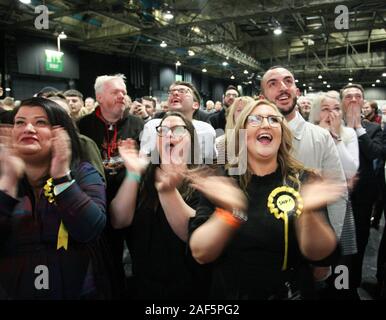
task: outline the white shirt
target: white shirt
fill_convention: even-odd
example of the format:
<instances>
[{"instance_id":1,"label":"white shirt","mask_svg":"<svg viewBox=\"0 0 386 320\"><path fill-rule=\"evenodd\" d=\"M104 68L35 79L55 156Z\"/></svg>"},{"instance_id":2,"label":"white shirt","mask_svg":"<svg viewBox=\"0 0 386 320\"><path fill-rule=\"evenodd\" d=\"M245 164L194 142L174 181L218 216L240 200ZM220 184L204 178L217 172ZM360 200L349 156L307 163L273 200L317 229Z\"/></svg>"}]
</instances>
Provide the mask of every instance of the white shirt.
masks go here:
<instances>
[{"instance_id":1,"label":"white shirt","mask_svg":"<svg viewBox=\"0 0 386 320\"><path fill-rule=\"evenodd\" d=\"M205 122L197 120L193 120L192 123L196 131L199 141L201 152L202 158L208 160L216 158L217 154L215 145L216 133L213 127L209 124ZM140 149L141 153L149 155L156 147L156 136L157 138L156 128L161 122L162 119L152 119L145 124L143 132L140 135ZM204 163L208 163L207 161Z\"/></svg>"},{"instance_id":2,"label":"white shirt","mask_svg":"<svg viewBox=\"0 0 386 320\"><path fill-rule=\"evenodd\" d=\"M297 111L295 118L289 122L289 126L294 136L293 141L295 158L309 168L317 169L322 176L332 178L339 183L346 184L346 179L337 148L330 134L327 130L313 124L305 121ZM346 205L348 198L347 192L335 202L327 206L330 222L334 229L338 239L340 239L341 233L343 226L346 210Z\"/></svg>"}]
</instances>

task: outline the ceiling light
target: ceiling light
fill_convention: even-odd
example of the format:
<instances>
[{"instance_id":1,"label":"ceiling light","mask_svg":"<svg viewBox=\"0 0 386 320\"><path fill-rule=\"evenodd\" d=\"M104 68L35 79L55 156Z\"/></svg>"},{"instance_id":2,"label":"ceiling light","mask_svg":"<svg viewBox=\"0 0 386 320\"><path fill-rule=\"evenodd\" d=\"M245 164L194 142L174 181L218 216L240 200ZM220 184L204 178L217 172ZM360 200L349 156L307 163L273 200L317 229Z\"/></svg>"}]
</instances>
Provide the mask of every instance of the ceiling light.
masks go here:
<instances>
[{"instance_id":1,"label":"ceiling light","mask_svg":"<svg viewBox=\"0 0 386 320\"><path fill-rule=\"evenodd\" d=\"M372 84L372 87L375 87L375 84Z\"/></svg>"},{"instance_id":2,"label":"ceiling light","mask_svg":"<svg viewBox=\"0 0 386 320\"><path fill-rule=\"evenodd\" d=\"M177 68L178 67L181 66L181 62L179 61L178 60L175 64Z\"/></svg>"},{"instance_id":3,"label":"ceiling light","mask_svg":"<svg viewBox=\"0 0 386 320\"><path fill-rule=\"evenodd\" d=\"M349 77L351 78L348 78L349 81L353 81L353 78Z\"/></svg>"},{"instance_id":4,"label":"ceiling light","mask_svg":"<svg viewBox=\"0 0 386 320\"><path fill-rule=\"evenodd\" d=\"M299 82L298 79L295 79L295 83L298 83Z\"/></svg>"},{"instance_id":5,"label":"ceiling light","mask_svg":"<svg viewBox=\"0 0 386 320\"><path fill-rule=\"evenodd\" d=\"M67 39L67 36L64 32L63 30L58 36L60 39Z\"/></svg>"},{"instance_id":6,"label":"ceiling light","mask_svg":"<svg viewBox=\"0 0 386 320\"><path fill-rule=\"evenodd\" d=\"M188 55L190 56L194 56L195 54L196 53L192 50L188 50Z\"/></svg>"},{"instance_id":7,"label":"ceiling light","mask_svg":"<svg viewBox=\"0 0 386 320\"><path fill-rule=\"evenodd\" d=\"M303 84L303 87L306 87L306 84Z\"/></svg>"},{"instance_id":8,"label":"ceiling light","mask_svg":"<svg viewBox=\"0 0 386 320\"><path fill-rule=\"evenodd\" d=\"M327 81L323 81L323 84L327 84Z\"/></svg>"},{"instance_id":9,"label":"ceiling light","mask_svg":"<svg viewBox=\"0 0 386 320\"><path fill-rule=\"evenodd\" d=\"M234 80L235 78L235 76L233 75L231 75L230 79Z\"/></svg>"},{"instance_id":10,"label":"ceiling light","mask_svg":"<svg viewBox=\"0 0 386 320\"><path fill-rule=\"evenodd\" d=\"M31 2L31 0L18 0L22 3L25 4L30 4Z\"/></svg>"},{"instance_id":11,"label":"ceiling light","mask_svg":"<svg viewBox=\"0 0 386 320\"><path fill-rule=\"evenodd\" d=\"M244 70L243 72L244 74L248 74L248 70Z\"/></svg>"},{"instance_id":12,"label":"ceiling light","mask_svg":"<svg viewBox=\"0 0 386 320\"><path fill-rule=\"evenodd\" d=\"M252 81L251 80L247 83L252 84Z\"/></svg>"},{"instance_id":13,"label":"ceiling light","mask_svg":"<svg viewBox=\"0 0 386 320\"><path fill-rule=\"evenodd\" d=\"M206 67L205 69L204 67L202 70L203 73L206 73L207 71Z\"/></svg>"},{"instance_id":14,"label":"ceiling light","mask_svg":"<svg viewBox=\"0 0 386 320\"><path fill-rule=\"evenodd\" d=\"M312 90L312 86L309 86L308 89L311 90Z\"/></svg>"},{"instance_id":15,"label":"ceiling light","mask_svg":"<svg viewBox=\"0 0 386 320\"><path fill-rule=\"evenodd\" d=\"M261 75L256 76L260 79L261 77Z\"/></svg>"},{"instance_id":16,"label":"ceiling light","mask_svg":"<svg viewBox=\"0 0 386 320\"><path fill-rule=\"evenodd\" d=\"M163 17L167 20L170 20L174 18L174 16L170 11L166 11L163 16L165 16Z\"/></svg>"},{"instance_id":17,"label":"ceiling light","mask_svg":"<svg viewBox=\"0 0 386 320\"><path fill-rule=\"evenodd\" d=\"M281 27L276 27L278 28L275 28L273 32L275 35L279 35L282 34L282 31Z\"/></svg>"},{"instance_id":18,"label":"ceiling light","mask_svg":"<svg viewBox=\"0 0 386 320\"><path fill-rule=\"evenodd\" d=\"M319 74L318 77L318 79L322 79L323 78L321 74Z\"/></svg>"},{"instance_id":19,"label":"ceiling light","mask_svg":"<svg viewBox=\"0 0 386 320\"><path fill-rule=\"evenodd\" d=\"M163 49L164 48L168 46L167 45L165 41L162 41L160 45Z\"/></svg>"},{"instance_id":20,"label":"ceiling light","mask_svg":"<svg viewBox=\"0 0 386 320\"><path fill-rule=\"evenodd\" d=\"M382 77L386 77L386 73L382 73Z\"/></svg>"},{"instance_id":21,"label":"ceiling light","mask_svg":"<svg viewBox=\"0 0 386 320\"><path fill-rule=\"evenodd\" d=\"M196 33L199 33L197 34L201 33L201 31L199 27L195 26L194 26L190 29Z\"/></svg>"},{"instance_id":22,"label":"ceiling light","mask_svg":"<svg viewBox=\"0 0 386 320\"><path fill-rule=\"evenodd\" d=\"M224 61L223 63L222 61L222 65L225 66L223 67L228 66L228 62Z\"/></svg>"},{"instance_id":23,"label":"ceiling light","mask_svg":"<svg viewBox=\"0 0 386 320\"><path fill-rule=\"evenodd\" d=\"M352 85L352 82L349 82L348 85Z\"/></svg>"},{"instance_id":24,"label":"ceiling light","mask_svg":"<svg viewBox=\"0 0 386 320\"><path fill-rule=\"evenodd\" d=\"M377 78L376 83L380 83L380 80L378 79Z\"/></svg>"},{"instance_id":25,"label":"ceiling light","mask_svg":"<svg viewBox=\"0 0 386 320\"><path fill-rule=\"evenodd\" d=\"M330 88L332 86L329 84L325 87Z\"/></svg>"},{"instance_id":26,"label":"ceiling light","mask_svg":"<svg viewBox=\"0 0 386 320\"><path fill-rule=\"evenodd\" d=\"M11 90L12 89L8 87L6 88L5 89L6 92L10 92Z\"/></svg>"}]
</instances>

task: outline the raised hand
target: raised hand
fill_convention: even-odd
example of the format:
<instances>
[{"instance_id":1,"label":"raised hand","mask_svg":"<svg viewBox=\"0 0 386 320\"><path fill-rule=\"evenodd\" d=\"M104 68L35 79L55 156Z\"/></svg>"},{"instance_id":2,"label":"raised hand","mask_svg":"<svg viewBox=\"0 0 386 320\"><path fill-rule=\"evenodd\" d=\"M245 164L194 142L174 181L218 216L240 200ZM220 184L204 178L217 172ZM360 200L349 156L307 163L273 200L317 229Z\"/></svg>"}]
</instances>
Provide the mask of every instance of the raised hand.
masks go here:
<instances>
[{"instance_id":1,"label":"raised hand","mask_svg":"<svg viewBox=\"0 0 386 320\"><path fill-rule=\"evenodd\" d=\"M215 205L231 212L233 209L237 209L245 211L247 208L247 199L243 191L241 190L233 179L229 177L219 176L208 176L204 173L207 171L197 172L198 171L188 174L188 176L191 182L191 186L200 192Z\"/></svg>"},{"instance_id":2,"label":"raised hand","mask_svg":"<svg viewBox=\"0 0 386 320\"><path fill-rule=\"evenodd\" d=\"M118 148L120 155L124 162L126 169L131 172L138 174L142 174L145 170L149 163L149 160L145 156L141 156L136 148L136 144L135 140L131 139L127 139L122 141Z\"/></svg>"},{"instance_id":3,"label":"raised hand","mask_svg":"<svg viewBox=\"0 0 386 320\"><path fill-rule=\"evenodd\" d=\"M52 154L50 172L51 177L55 178L59 178L66 175L70 170L71 158L72 154L71 145L71 141L69 136L67 132L64 128L57 126L52 129L52 136L51 140L52 150Z\"/></svg>"},{"instance_id":4,"label":"raised hand","mask_svg":"<svg viewBox=\"0 0 386 320\"><path fill-rule=\"evenodd\" d=\"M176 189L183 181L185 176L186 168L187 167L183 166L169 164L167 165L162 165L162 168L157 168L155 175L155 186L158 192L167 192Z\"/></svg>"},{"instance_id":5,"label":"raised hand","mask_svg":"<svg viewBox=\"0 0 386 320\"><path fill-rule=\"evenodd\" d=\"M300 192L303 199L304 207L303 211L313 211L319 209L324 206L337 200L346 190L346 185L337 183L330 180L326 180L322 181L319 181L306 184L303 185Z\"/></svg>"},{"instance_id":6,"label":"raised hand","mask_svg":"<svg viewBox=\"0 0 386 320\"><path fill-rule=\"evenodd\" d=\"M12 196L16 198L18 180L23 176L25 169L25 163L21 158L16 155L11 140L11 136L12 126L1 125L0 128L0 189L3 190Z\"/></svg>"}]
</instances>

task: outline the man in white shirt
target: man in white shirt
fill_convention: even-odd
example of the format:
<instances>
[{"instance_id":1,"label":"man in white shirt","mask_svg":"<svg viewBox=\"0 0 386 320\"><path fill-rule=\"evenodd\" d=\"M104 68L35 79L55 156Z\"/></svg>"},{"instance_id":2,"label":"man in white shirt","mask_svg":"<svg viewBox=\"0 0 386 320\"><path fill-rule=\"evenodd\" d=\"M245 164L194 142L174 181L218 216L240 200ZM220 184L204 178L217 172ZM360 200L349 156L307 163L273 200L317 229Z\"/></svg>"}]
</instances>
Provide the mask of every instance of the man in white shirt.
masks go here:
<instances>
[{"instance_id":1,"label":"man in white shirt","mask_svg":"<svg viewBox=\"0 0 386 320\"><path fill-rule=\"evenodd\" d=\"M214 128L209 124L203 121L193 120L193 114L200 106L200 96L193 84L187 82L177 81L170 86L168 94L168 101L169 111L176 111L182 113L188 120L192 121L196 131L201 149L202 158L205 159L205 163L213 163L213 159L216 158L215 140L216 136ZM142 134L140 138L141 144L140 149L142 154L150 155L155 148L156 144L156 128L160 123L162 119L153 119L146 123Z\"/></svg>"}]
</instances>

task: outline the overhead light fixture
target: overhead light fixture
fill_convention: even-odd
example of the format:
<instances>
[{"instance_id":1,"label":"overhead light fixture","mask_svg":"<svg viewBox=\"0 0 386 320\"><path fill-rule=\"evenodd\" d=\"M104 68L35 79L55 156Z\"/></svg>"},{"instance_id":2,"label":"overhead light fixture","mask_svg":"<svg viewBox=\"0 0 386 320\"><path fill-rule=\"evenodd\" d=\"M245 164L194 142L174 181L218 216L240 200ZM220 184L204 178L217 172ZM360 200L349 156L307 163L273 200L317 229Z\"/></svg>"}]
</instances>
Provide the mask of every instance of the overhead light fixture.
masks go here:
<instances>
[{"instance_id":1,"label":"overhead light fixture","mask_svg":"<svg viewBox=\"0 0 386 320\"><path fill-rule=\"evenodd\" d=\"M11 90L11 88L7 87L5 89L6 92L10 92Z\"/></svg>"},{"instance_id":2,"label":"overhead light fixture","mask_svg":"<svg viewBox=\"0 0 386 320\"><path fill-rule=\"evenodd\" d=\"M248 70L244 70L243 72L244 74L248 74Z\"/></svg>"},{"instance_id":3,"label":"overhead light fixture","mask_svg":"<svg viewBox=\"0 0 386 320\"><path fill-rule=\"evenodd\" d=\"M160 47L164 48L168 46L167 45L165 41L163 41L160 43Z\"/></svg>"},{"instance_id":4,"label":"overhead light fixture","mask_svg":"<svg viewBox=\"0 0 386 320\"><path fill-rule=\"evenodd\" d=\"M295 79L295 83L298 83L299 82L298 79Z\"/></svg>"},{"instance_id":5,"label":"overhead light fixture","mask_svg":"<svg viewBox=\"0 0 386 320\"><path fill-rule=\"evenodd\" d=\"M190 56L194 56L195 54L196 53L192 50L188 50L188 55Z\"/></svg>"},{"instance_id":6,"label":"overhead light fixture","mask_svg":"<svg viewBox=\"0 0 386 320\"><path fill-rule=\"evenodd\" d=\"M63 30L58 36L60 39L67 39L67 36L64 32Z\"/></svg>"},{"instance_id":7,"label":"overhead light fixture","mask_svg":"<svg viewBox=\"0 0 386 320\"><path fill-rule=\"evenodd\" d=\"M261 77L261 75L256 76L260 79Z\"/></svg>"},{"instance_id":8,"label":"overhead light fixture","mask_svg":"<svg viewBox=\"0 0 386 320\"><path fill-rule=\"evenodd\" d=\"M352 85L352 82L349 82L348 85Z\"/></svg>"},{"instance_id":9,"label":"overhead light fixture","mask_svg":"<svg viewBox=\"0 0 386 320\"><path fill-rule=\"evenodd\" d=\"M321 74L319 74L318 77L318 79L322 79L323 78Z\"/></svg>"},{"instance_id":10,"label":"overhead light fixture","mask_svg":"<svg viewBox=\"0 0 386 320\"><path fill-rule=\"evenodd\" d=\"M166 11L163 16L165 16L163 17L167 20L170 20L174 18L174 16L170 11Z\"/></svg>"},{"instance_id":11,"label":"overhead light fixture","mask_svg":"<svg viewBox=\"0 0 386 320\"><path fill-rule=\"evenodd\" d=\"M323 81L323 84L327 84L327 81Z\"/></svg>"},{"instance_id":12,"label":"overhead light fixture","mask_svg":"<svg viewBox=\"0 0 386 320\"><path fill-rule=\"evenodd\" d=\"M21 3L26 4L31 4L31 0L19 0Z\"/></svg>"},{"instance_id":13,"label":"overhead light fixture","mask_svg":"<svg viewBox=\"0 0 386 320\"><path fill-rule=\"evenodd\" d=\"M176 67L177 67L181 66L181 62L179 60L175 63Z\"/></svg>"},{"instance_id":14,"label":"overhead light fixture","mask_svg":"<svg viewBox=\"0 0 386 320\"><path fill-rule=\"evenodd\" d=\"M386 77L386 73L382 73L382 77Z\"/></svg>"},{"instance_id":15,"label":"overhead light fixture","mask_svg":"<svg viewBox=\"0 0 386 320\"><path fill-rule=\"evenodd\" d=\"M303 84L303 87L306 87L306 84Z\"/></svg>"},{"instance_id":16,"label":"overhead light fixture","mask_svg":"<svg viewBox=\"0 0 386 320\"><path fill-rule=\"evenodd\" d=\"M276 35L281 35L282 34L282 30L281 27L278 27L274 29L273 33Z\"/></svg>"},{"instance_id":17,"label":"overhead light fixture","mask_svg":"<svg viewBox=\"0 0 386 320\"><path fill-rule=\"evenodd\" d=\"M350 81L353 81L353 78L351 77L347 79Z\"/></svg>"},{"instance_id":18,"label":"overhead light fixture","mask_svg":"<svg viewBox=\"0 0 386 320\"><path fill-rule=\"evenodd\" d=\"M308 89L311 90L313 89L312 86L309 86Z\"/></svg>"},{"instance_id":19,"label":"overhead light fixture","mask_svg":"<svg viewBox=\"0 0 386 320\"><path fill-rule=\"evenodd\" d=\"M205 69L204 67L202 70L203 73L206 73L207 71L206 67Z\"/></svg>"},{"instance_id":20,"label":"overhead light fixture","mask_svg":"<svg viewBox=\"0 0 386 320\"><path fill-rule=\"evenodd\" d=\"M225 67L229 65L229 63L225 61L221 63L223 64L222 65Z\"/></svg>"},{"instance_id":21,"label":"overhead light fixture","mask_svg":"<svg viewBox=\"0 0 386 320\"><path fill-rule=\"evenodd\" d=\"M325 87L330 88L332 86L329 84Z\"/></svg>"},{"instance_id":22,"label":"overhead light fixture","mask_svg":"<svg viewBox=\"0 0 386 320\"><path fill-rule=\"evenodd\" d=\"M372 84L372 87L375 87L375 84Z\"/></svg>"},{"instance_id":23,"label":"overhead light fixture","mask_svg":"<svg viewBox=\"0 0 386 320\"><path fill-rule=\"evenodd\" d=\"M61 40L67 39L67 35L66 35L63 30L57 37L57 47L59 52L61 52Z\"/></svg>"},{"instance_id":24,"label":"overhead light fixture","mask_svg":"<svg viewBox=\"0 0 386 320\"><path fill-rule=\"evenodd\" d=\"M380 80L378 79L377 78L376 83L380 83Z\"/></svg>"},{"instance_id":25,"label":"overhead light fixture","mask_svg":"<svg viewBox=\"0 0 386 320\"><path fill-rule=\"evenodd\" d=\"M193 31L198 34L202 32L201 31L199 27L195 26L194 26L190 29Z\"/></svg>"},{"instance_id":26,"label":"overhead light fixture","mask_svg":"<svg viewBox=\"0 0 386 320\"><path fill-rule=\"evenodd\" d=\"M233 75L231 75L230 79L234 80L235 78L235 76Z\"/></svg>"},{"instance_id":27,"label":"overhead light fixture","mask_svg":"<svg viewBox=\"0 0 386 320\"><path fill-rule=\"evenodd\" d=\"M252 83L251 79L248 83L248 84L252 84Z\"/></svg>"}]
</instances>

